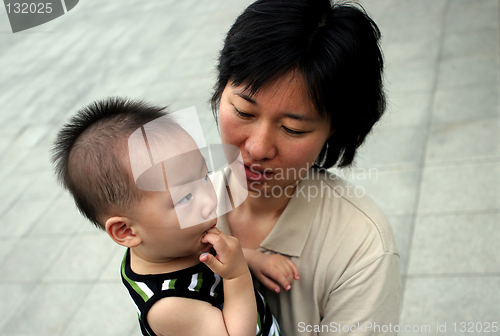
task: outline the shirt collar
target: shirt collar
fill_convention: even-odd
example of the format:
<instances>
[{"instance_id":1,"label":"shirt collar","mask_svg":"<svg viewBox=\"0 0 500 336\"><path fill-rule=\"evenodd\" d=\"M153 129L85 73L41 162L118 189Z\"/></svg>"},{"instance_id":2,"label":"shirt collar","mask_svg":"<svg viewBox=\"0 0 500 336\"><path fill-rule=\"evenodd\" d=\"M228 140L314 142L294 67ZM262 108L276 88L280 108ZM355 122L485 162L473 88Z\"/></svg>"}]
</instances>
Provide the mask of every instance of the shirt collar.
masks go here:
<instances>
[{"instance_id":1,"label":"shirt collar","mask_svg":"<svg viewBox=\"0 0 500 336\"><path fill-rule=\"evenodd\" d=\"M306 180L301 180L297 186L293 195L280 217L271 231L261 244L261 248L279 253L285 255L296 257L300 257L310 232L321 197L308 197L308 187L310 182ZM218 218L218 228L227 234L231 234L226 214Z\"/></svg>"}]
</instances>

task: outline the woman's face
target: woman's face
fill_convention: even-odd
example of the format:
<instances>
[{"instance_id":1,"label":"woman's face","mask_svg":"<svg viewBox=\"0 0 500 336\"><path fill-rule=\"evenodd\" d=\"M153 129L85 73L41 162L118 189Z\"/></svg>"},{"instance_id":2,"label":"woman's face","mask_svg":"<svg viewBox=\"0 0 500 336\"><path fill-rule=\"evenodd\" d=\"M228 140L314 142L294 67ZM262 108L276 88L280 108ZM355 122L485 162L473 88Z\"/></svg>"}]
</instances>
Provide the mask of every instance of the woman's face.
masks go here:
<instances>
[{"instance_id":1,"label":"woman's face","mask_svg":"<svg viewBox=\"0 0 500 336\"><path fill-rule=\"evenodd\" d=\"M235 86L228 84L224 90L221 99L219 113L219 121L222 143L236 145L241 150L249 192L271 195L276 197L285 192L290 197L297 182L315 162L324 144L331 134L328 120L321 118L310 99L302 76L291 73L262 87L260 91L252 96L243 90L246 84Z\"/></svg>"}]
</instances>

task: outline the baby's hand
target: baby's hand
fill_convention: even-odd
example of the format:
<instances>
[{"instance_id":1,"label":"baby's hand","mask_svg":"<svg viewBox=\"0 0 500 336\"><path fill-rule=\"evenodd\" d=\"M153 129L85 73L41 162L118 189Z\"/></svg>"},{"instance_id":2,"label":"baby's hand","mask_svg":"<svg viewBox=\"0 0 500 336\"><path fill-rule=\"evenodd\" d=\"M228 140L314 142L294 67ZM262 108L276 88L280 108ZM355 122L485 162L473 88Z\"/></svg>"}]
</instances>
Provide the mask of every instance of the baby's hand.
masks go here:
<instances>
[{"instance_id":1,"label":"baby's hand","mask_svg":"<svg viewBox=\"0 0 500 336\"><path fill-rule=\"evenodd\" d=\"M251 251L252 255L250 256L248 264L254 275L257 279L269 289L278 293L280 292L280 285L287 291L291 289L292 280L299 280L299 272L297 266L289 259L281 255L277 254L270 255L264 254L258 251Z\"/></svg>"},{"instance_id":2,"label":"baby's hand","mask_svg":"<svg viewBox=\"0 0 500 336\"><path fill-rule=\"evenodd\" d=\"M244 257L242 249L237 238L225 234L217 228L211 228L202 239L202 243L211 243L217 253L215 257L209 253L204 253L200 255L199 260L204 263L215 273L219 275L226 280L230 280L245 274L249 274L249 270Z\"/></svg>"}]
</instances>

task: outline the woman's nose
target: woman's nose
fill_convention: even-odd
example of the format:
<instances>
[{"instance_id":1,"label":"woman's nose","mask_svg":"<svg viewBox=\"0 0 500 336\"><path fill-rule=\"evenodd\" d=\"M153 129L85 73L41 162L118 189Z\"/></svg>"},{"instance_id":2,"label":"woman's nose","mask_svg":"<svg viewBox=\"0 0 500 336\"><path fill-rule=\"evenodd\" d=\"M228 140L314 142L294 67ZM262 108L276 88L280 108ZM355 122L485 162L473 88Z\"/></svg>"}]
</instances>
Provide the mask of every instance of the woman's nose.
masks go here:
<instances>
[{"instance_id":1,"label":"woman's nose","mask_svg":"<svg viewBox=\"0 0 500 336\"><path fill-rule=\"evenodd\" d=\"M251 133L245 142L245 149L249 154L253 160L258 161L275 158L277 152L276 147L274 143L274 135L271 129L263 126Z\"/></svg>"}]
</instances>

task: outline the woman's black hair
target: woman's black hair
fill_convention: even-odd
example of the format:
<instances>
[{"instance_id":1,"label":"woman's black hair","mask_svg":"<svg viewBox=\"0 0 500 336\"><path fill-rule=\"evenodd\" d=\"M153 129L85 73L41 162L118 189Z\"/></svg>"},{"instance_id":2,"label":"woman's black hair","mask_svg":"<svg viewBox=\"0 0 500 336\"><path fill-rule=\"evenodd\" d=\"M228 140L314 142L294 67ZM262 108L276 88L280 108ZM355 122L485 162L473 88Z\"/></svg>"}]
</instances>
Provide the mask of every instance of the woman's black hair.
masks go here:
<instances>
[{"instance_id":1,"label":"woman's black hair","mask_svg":"<svg viewBox=\"0 0 500 336\"><path fill-rule=\"evenodd\" d=\"M315 164L327 169L333 166L344 167L352 164L358 147L362 144L375 123L380 119L385 109L385 96L382 83L383 59L379 44L381 35L377 26L360 5L355 3L339 3L331 4L329 0L258 0L252 4L238 17L228 33L219 57L218 78L211 101L213 113L216 118L222 94L228 83L237 86L245 83L245 90L254 95L266 84L292 71L298 71L305 79L310 97L320 115L329 120L334 133L326 142Z\"/></svg>"}]
</instances>

